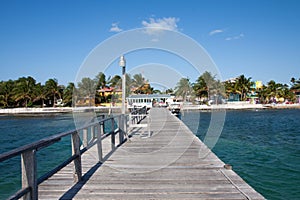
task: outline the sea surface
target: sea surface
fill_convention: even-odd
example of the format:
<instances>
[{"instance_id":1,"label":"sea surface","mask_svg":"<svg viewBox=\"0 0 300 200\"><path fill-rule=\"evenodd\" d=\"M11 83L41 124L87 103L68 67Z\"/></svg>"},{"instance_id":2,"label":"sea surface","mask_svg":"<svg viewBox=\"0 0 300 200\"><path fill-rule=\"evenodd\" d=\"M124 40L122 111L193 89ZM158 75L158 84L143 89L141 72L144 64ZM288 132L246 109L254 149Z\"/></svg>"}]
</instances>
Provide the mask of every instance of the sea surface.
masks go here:
<instances>
[{"instance_id":1,"label":"sea surface","mask_svg":"<svg viewBox=\"0 0 300 200\"><path fill-rule=\"evenodd\" d=\"M242 111L226 111L226 115L225 122L222 133L217 143L212 150L216 155L226 163L231 164L236 172L249 184L268 199L300 199L300 110L244 110ZM74 129L75 127L72 114L60 114L51 116L45 115L21 117L11 116L0 116L0 153L6 152L15 148L52 135ZM0 163L0 200L7 198L21 188L20 158L15 158ZM56 144L38 151L38 172L40 176L71 155L70 138L67 137ZM184 112L181 116L182 121L202 140L205 136L210 122L211 112L190 111L192 112Z\"/></svg>"},{"instance_id":2,"label":"sea surface","mask_svg":"<svg viewBox=\"0 0 300 200\"><path fill-rule=\"evenodd\" d=\"M266 199L300 199L300 110L294 109L289 110L252 110L226 111L225 123L220 137L217 143L212 150L221 160L233 166L233 170L238 173L241 177L257 191L263 195ZM196 112L186 112L180 117L183 121L199 138L203 140L207 131L211 116L211 112Z\"/></svg>"}]
</instances>

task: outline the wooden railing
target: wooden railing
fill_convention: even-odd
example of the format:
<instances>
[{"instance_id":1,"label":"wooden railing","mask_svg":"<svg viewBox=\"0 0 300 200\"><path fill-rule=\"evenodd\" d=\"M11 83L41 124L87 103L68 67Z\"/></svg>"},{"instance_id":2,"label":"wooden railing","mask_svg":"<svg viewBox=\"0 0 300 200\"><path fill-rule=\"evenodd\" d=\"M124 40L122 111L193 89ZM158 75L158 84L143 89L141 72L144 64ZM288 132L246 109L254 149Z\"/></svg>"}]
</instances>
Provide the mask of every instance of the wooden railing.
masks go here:
<instances>
[{"instance_id":1,"label":"wooden railing","mask_svg":"<svg viewBox=\"0 0 300 200\"><path fill-rule=\"evenodd\" d=\"M0 162L4 161L17 156L21 156L22 188L8 199L18 199L22 197L26 200L34 200L38 199L38 185L66 166L73 161L74 163L74 181L77 182L81 180L82 176L82 172L81 155L94 145L97 145L98 159L99 162L103 162L102 141L105 137L111 136L111 147L112 151L116 148L115 139L116 134L119 133L119 143L124 142L124 125L122 130L120 124L125 124L127 123L120 123L125 117L121 115L98 120L78 129L58 134L18 148L0 155ZM63 137L71 136L72 152L72 156L68 158L56 167L39 178L37 174L37 168L38 164L37 159L37 152L42 149L60 141ZM105 134L105 122L110 121L111 127L109 132ZM119 127L115 129L115 123L116 119L119 123ZM81 134L83 138L79 138ZM89 142L87 138L91 138Z\"/></svg>"},{"instance_id":2,"label":"wooden railing","mask_svg":"<svg viewBox=\"0 0 300 200\"><path fill-rule=\"evenodd\" d=\"M86 125L78 129L54 135L38 141L15 149L0 155L0 162L19 156L21 156L22 188L8 199L20 199L22 196L24 200L38 200L38 185L72 162L74 162L74 182L79 182L82 178L82 169L81 158L82 154L95 145L97 145L98 161L103 162L104 161L103 157L102 140L107 137L111 136L111 153L116 147L116 134L119 134L119 145L125 141L124 135L128 136L127 133L127 126L130 125L139 124L147 116L147 108L145 107L132 111L129 115L119 115L107 118L101 117L102 119L95 118ZM38 178L37 168L38 164L37 159L37 155L38 151L60 141L66 136L71 136L72 151L72 155L57 166ZM110 122L110 131L105 134L105 122ZM115 122L118 121L118 126L116 129Z\"/></svg>"},{"instance_id":3,"label":"wooden railing","mask_svg":"<svg viewBox=\"0 0 300 200\"><path fill-rule=\"evenodd\" d=\"M129 115L129 121L128 119L129 125L129 127L147 127L148 135L149 138L151 135L149 124L150 122L149 116L147 114L147 109L145 105L144 107L137 109L132 110L132 111ZM147 119L147 123L143 123L142 125L141 121L146 118Z\"/></svg>"}]
</instances>

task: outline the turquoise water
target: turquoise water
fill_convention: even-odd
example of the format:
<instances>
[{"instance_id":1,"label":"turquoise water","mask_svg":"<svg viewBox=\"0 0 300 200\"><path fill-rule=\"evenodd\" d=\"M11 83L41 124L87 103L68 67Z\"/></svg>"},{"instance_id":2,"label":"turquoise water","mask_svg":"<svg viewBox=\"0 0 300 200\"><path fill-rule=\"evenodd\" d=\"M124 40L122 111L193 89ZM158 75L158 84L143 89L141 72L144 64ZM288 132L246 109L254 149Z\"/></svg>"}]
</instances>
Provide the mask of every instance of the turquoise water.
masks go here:
<instances>
[{"instance_id":1,"label":"turquoise water","mask_svg":"<svg viewBox=\"0 0 300 200\"><path fill-rule=\"evenodd\" d=\"M265 197L268 199L300 199L300 110L250 110L246 111L227 111L225 123L222 133L215 147L212 149L221 160L232 165L234 170L248 183ZM183 115L182 119L189 128L202 140L205 136L210 120L211 114L208 112L188 112Z\"/></svg>"},{"instance_id":2,"label":"turquoise water","mask_svg":"<svg viewBox=\"0 0 300 200\"><path fill-rule=\"evenodd\" d=\"M300 110L266 110L250 111L227 111L225 125L221 136L213 150L224 162L232 165L234 170L255 189L268 199L300 199ZM22 145L47 137L48 136L76 128L71 114L61 114L63 115L49 116L23 117L0 116L0 154ZM20 158L15 158L0 164L0 199L5 199L21 187L20 178ZM70 138L66 137L57 144L38 151L38 171L40 175L66 158L71 154L70 142ZM209 112L185 112L181 118L200 139L203 139L207 130L211 115Z\"/></svg>"},{"instance_id":3,"label":"turquoise water","mask_svg":"<svg viewBox=\"0 0 300 200\"><path fill-rule=\"evenodd\" d=\"M51 116L43 115L22 117L10 116L0 116L0 154L21 146L44 138L53 135L75 129L75 126L72 114L59 114ZM40 150L37 152L38 172L38 176L41 176L71 156L71 139L69 135L57 143ZM0 163L0 200L5 199L20 189L21 189L21 175L20 156L19 156ZM111 126L110 121L107 121L106 126L108 132ZM114 126L118 126L116 122Z\"/></svg>"},{"instance_id":4,"label":"turquoise water","mask_svg":"<svg viewBox=\"0 0 300 200\"><path fill-rule=\"evenodd\" d=\"M75 127L72 114L62 114L64 115L44 116L26 117L4 116L0 116L0 153L6 152L18 147L38 140L46 137L52 135L74 129ZM62 161L71 155L70 137L65 137L58 143L41 150L37 152L38 166L38 174L41 175L43 174L53 167L58 165ZM5 199L21 188L21 177L20 156L0 163L0 199Z\"/></svg>"}]
</instances>

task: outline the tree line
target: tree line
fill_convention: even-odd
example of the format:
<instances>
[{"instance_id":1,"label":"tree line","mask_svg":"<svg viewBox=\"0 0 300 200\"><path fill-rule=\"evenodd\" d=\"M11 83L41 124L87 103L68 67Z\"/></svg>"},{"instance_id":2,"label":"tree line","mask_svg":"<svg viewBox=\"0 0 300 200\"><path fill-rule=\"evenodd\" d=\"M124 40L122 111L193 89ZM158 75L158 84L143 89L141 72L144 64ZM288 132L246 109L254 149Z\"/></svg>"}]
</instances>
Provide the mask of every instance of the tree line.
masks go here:
<instances>
[{"instance_id":1,"label":"tree line","mask_svg":"<svg viewBox=\"0 0 300 200\"><path fill-rule=\"evenodd\" d=\"M86 97L91 99L95 99L95 103L97 104L105 102L109 102L113 99L118 99L118 96L112 97L112 95L108 96L101 96L97 90L108 88L121 89L121 77L117 75L108 78L104 73L100 72L94 79L85 77L76 85L72 82L68 83L66 86L59 84L57 79L53 78L48 79L45 84L39 83L31 76L18 78L17 80L0 81L0 107L4 108L27 107L53 107L58 106L58 100L62 100L60 106L73 106L73 100L76 101L81 98ZM133 92L145 94L153 93L153 89L145 78L140 74L136 74L132 76L126 73L126 81L127 95Z\"/></svg>"},{"instance_id":2,"label":"tree line","mask_svg":"<svg viewBox=\"0 0 300 200\"><path fill-rule=\"evenodd\" d=\"M241 75L237 78L221 82L221 81L216 79L216 76L214 76L209 72L205 72L193 83L191 83L188 78L182 78L177 84L175 88L175 92L176 96L181 96L184 100L189 101L189 100L194 101L195 99L206 102L214 97L218 97L226 99L233 94L237 94L240 101L244 101L248 99L251 94L257 96L259 103L270 103L270 101L274 101L281 98L291 102L295 102L297 98L295 93L300 91L300 79L291 78L290 82L290 86L286 84L280 83L275 82L274 80L270 80L266 85L262 85L257 88L255 82L251 80L253 78Z\"/></svg>"},{"instance_id":3,"label":"tree line","mask_svg":"<svg viewBox=\"0 0 300 200\"><path fill-rule=\"evenodd\" d=\"M25 107L44 107L57 106L58 100L62 100L60 105L67 106L72 106L74 102L81 98L89 98L90 102L94 99L96 105L102 103L116 101L121 98L117 94L101 95L98 91L106 88L110 88L116 91L121 89L121 77L117 75L107 77L102 71L93 78L84 77L77 85L71 82L65 86L59 84L57 79L53 78L47 80L45 84L39 83L32 77L22 77L16 80L0 81L0 107L4 108ZM255 92L261 103L267 103L271 100L277 98L283 98L289 101L296 101L295 91L300 91L300 78L291 78L290 85L275 82L274 80L270 80L267 84L257 88L253 87L255 83L251 79L253 78L241 75L235 79L222 82L209 72L205 72L192 84L188 78L181 78L174 89L170 88L165 91L154 90L146 79L140 74L136 74L132 76L126 73L126 96L133 93L135 94L172 93L186 101L207 101L214 97L228 98L232 94L239 94L239 100L246 100L249 94Z\"/></svg>"}]
</instances>

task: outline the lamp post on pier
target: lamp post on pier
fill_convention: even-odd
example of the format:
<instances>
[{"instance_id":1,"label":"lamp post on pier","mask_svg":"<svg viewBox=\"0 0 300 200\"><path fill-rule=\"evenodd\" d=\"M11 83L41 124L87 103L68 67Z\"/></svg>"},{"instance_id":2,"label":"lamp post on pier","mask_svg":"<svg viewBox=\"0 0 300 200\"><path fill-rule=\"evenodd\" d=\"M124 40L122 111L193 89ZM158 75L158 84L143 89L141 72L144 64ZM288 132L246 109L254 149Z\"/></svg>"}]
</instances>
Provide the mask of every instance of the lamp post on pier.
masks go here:
<instances>
[{"instance_id":1,"label":"lamp post on pier","mask_svg":"<svg viewBox=\"0 0 300 200\"><path fill-rule=\"evenodd\" d=\"M123 134L119 133L119 139L120 143L122 143L124 139L124 135L126 132L125 127L126 129L126 123L125 110L126 112L125 108L126 90L126 61L124 56L122 55L120 56L119 65L122 69L122 106L121 111L122 109L121 123L122 133Z\"/></svg>"},{"instance_id":2,"label":"lamp post on pier","mask_svg":"<svg viewBox=\"0 0 300 200\"><path fill-rule=\"evenodd\" d=\"M125 71L126 65L126 61L124 56L122 55L120 56L119 65L122 69L122 114L125 114L125 106L126 90L126 75L125 73L126 69Z\"/></svg>"}]
</instances>

